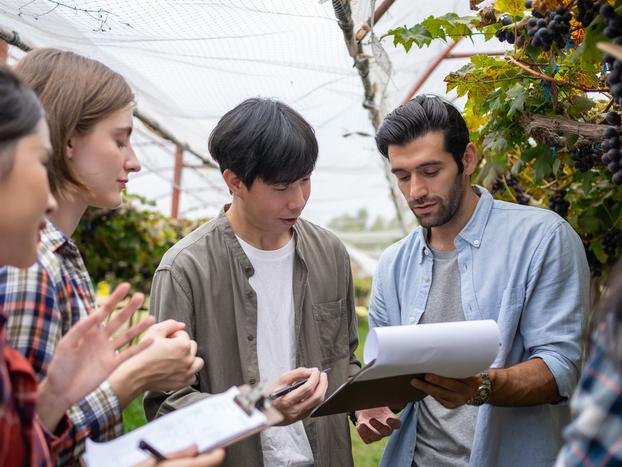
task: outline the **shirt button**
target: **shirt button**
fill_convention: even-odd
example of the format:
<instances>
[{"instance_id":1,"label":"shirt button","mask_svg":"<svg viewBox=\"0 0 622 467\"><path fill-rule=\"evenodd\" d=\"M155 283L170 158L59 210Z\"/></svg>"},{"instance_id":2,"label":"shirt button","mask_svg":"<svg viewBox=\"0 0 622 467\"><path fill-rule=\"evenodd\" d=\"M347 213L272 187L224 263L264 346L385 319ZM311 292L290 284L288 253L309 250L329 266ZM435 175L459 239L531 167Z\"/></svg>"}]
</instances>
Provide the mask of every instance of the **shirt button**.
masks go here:
<instances>
[{"instance_id":1,"label":"shirt button","mask_svg":"<svg viewBox=\"0 0 622 467\"><path fill-rule=\"evenodd\" d=\"M252 341L254 340L254 336L252 335L248 335L247 337L248 341Z\"/></svg>"},{"instance_id":2,"label":"shirt button","mask_svg":"<svg viewBox=\"0 0 622 467\"><path fill-rule=\"evenodd\" d=\"M427 248L425 250L424 248L424 253L427 257L429 254L429 252Z\"/></svg>"},{"instance_id":3,"label":"shirt button","mask_svg":"<svg viewBox=\"0 0 622 467\"><path fill-rule=\"evenodd\" d=\"M478 246L480 243L480 241L478 240L474 240L473 244L476 246Z\"/></svg>"}]
</instances>

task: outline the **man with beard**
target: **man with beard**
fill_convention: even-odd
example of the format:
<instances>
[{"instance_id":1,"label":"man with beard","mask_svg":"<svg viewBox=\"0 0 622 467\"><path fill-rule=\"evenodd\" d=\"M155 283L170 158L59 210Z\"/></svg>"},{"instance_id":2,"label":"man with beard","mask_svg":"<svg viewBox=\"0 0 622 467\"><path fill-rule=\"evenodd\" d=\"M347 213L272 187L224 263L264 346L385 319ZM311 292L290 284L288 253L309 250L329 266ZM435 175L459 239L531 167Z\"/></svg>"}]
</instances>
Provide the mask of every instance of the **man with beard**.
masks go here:
<instances>
[{"instance_id":1,"label":"man with beard","mask_svg":"<svg viewBox=\"0 0 622 467\"><path fill-rule=\"evenodd\" d=\"M589 273L582 242L566 221L551 211L494 200L487 190L469 181L477 166L477 152L462 116L453 106L437 97L419 96L388 114L375 139L380 152L388 159L400 189L420 224L411 234L385 251L375 276L369 310L369 327L484 319L494 319L500 327L502 345L490 370L464 379L451 379L428 373L412 380L410 384L429 395L419 402L406 405L399 420L388 407L356 412L358 432L365 442L372 442L391 434L381 465L394 467L427 466L551 466L562 443L561 430L569 418L567 399L572 394L579 371L581 325L589 304Z\"/></svg>"}]
</instances>

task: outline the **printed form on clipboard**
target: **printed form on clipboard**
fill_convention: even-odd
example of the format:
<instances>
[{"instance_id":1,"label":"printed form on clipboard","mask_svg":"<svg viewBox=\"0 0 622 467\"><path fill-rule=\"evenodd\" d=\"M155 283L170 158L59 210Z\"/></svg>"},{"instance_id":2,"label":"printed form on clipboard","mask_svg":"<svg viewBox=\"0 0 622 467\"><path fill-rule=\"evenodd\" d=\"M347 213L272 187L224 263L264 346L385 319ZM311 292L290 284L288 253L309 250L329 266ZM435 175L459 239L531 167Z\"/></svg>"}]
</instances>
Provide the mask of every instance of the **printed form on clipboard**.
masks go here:
<instances>
[{"instance_id":1,"label":"printed form on clipboard","mask_svg":"<svg viewBox=\"0 0 622 467\"><path fill-rule=\"evenodd\" d=\"M88 467L132 466L148 459L149 455L137 447L142 439L165 454L181 450L195 443L199 452L229 445L254 434L281 421L282 417L278 410L268 406L260 410L246 399L246 404L240 403L240 399L250 394L250 387L233 387L220 394L212 395L204 399L165 415L127 434L109 442L98 443L87 439L86 450L83 459Z\"/></svg>"}]
</instances>

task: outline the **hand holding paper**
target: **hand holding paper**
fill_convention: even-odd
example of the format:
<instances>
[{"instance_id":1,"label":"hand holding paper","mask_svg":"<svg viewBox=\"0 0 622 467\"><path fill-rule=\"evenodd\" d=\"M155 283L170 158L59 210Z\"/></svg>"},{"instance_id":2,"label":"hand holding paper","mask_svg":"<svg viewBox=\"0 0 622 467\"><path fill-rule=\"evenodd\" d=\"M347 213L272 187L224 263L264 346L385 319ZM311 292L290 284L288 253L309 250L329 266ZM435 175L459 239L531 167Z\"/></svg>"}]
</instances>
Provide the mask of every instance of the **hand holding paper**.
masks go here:
<instances>
[{"instance_id":1,"label":"hand holding paper","mask_svg":"<svg viewBox=\"0 0 622 467\"><path fill-rule=\"evenodd\" d=\"M454 380L467 379L489 368L496 356L500 345L500 334L497 324L491 320L483 320L413 325L391 326L372 329L368 336L364 351L365 367L328 397L324 403L313 412L311 416L319 416L385 406L398 407L424 397L426 393L410 384L413 377L430 373ZM468 399L473 396L468 390ZM472 381L465 383L470 386Z\"/></svg>"}]
</instances>

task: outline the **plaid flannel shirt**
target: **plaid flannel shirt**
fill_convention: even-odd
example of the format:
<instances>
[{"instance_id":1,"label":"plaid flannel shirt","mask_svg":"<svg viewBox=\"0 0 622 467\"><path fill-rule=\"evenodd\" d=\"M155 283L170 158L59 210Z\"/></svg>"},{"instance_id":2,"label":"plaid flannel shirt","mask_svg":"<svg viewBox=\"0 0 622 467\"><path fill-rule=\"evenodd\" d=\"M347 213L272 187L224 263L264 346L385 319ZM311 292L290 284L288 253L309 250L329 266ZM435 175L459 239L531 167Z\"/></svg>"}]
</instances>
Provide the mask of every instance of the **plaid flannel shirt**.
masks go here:
<instances>
[{"instance_id":1,"label":"plaid flannel shirt","mask_svg":"<svg viewBox=\"0 0 622 467\"><path fill-rule=\"evenodd\" d=\"M604 333L612 327L603 327L595 337L591 353L584 367L579 384L571 402L571 406L575 417L565 430L564 434L566 443L561 450L555 467L585 466L589 467L622 465L622 375L619 367L611 358L605 347Z\"/></svg>"},{"instance_id":2,"label":"plaid flannel shirt","mask_svg":"<svg viewBox=\"0 0 622 467\"><path fill-rule=\"evenodd\" d=\"M0 267L0 305L8 313L7 337L10 344L27 358L40 381L45 376L59 340L67 333L71 326L88 315L95 307L95 295L91 281L77 246L49 221L42 232L37 264L27 269ZM69 415L73 423L73 428L63 444L58 461L60 465L76 464L85 447L86 438L102 441L110 440L122 434L121 409L118 399L108 382L104 382L99 388L71 408Z\"/></svg>"},{"instance_id":3,"label":"plaid flannel shirt","mask_svg":"<svg viewBox=\"0 0 622 467\"><path fill-rule=\"evenodd\" d=\"M0 306L0 465L8 467L15 466L23 466L36 467L53 465L55 457L60 447L64 437L68 436L71 424L67 416L62 419L54 433L49 433L41 424L36 413L37 384L35 376L30 365L21 354L8 346L4 330L6 319L4 311Z\"/></svg>"}]
</instances>

